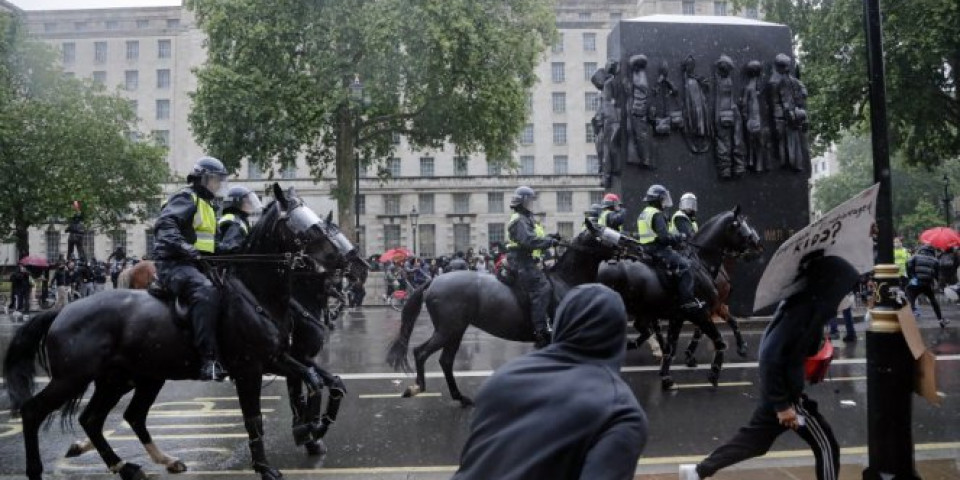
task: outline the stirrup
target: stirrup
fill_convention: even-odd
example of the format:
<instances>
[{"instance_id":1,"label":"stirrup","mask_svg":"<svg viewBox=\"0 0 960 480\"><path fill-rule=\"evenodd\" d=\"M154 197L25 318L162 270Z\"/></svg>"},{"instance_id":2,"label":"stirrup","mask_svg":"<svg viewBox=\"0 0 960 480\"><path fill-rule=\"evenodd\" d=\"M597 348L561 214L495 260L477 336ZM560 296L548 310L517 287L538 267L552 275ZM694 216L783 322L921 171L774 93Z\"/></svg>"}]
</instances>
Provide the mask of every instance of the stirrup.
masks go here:
<instances>
[{"instance_id":1,"label":"stirrup","mask_svg":"<svg viewBox=\"0 0 960 480\"><path fill-rule=\"evenodd\" d=\"M680 305L680 308L684 310L697 310L702 309L705 305L705 303L697 299L691 301Z\"/></svg>"}]
</instances>

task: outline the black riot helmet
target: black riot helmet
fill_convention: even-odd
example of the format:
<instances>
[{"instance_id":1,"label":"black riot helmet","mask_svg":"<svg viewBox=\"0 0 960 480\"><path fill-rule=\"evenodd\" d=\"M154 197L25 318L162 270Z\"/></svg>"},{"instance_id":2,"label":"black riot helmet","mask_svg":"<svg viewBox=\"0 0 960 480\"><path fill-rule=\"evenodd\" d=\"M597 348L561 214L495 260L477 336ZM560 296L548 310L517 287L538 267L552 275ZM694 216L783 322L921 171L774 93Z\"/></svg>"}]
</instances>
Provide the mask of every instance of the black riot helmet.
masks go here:
<instances>
[{"instance_id":1,"label":"black riot helmet","mask_svg":"<svg viewBox=\"0 0 960 480\"><path fill-rule=\"evenodd\" d=\"M515 191L510 203L510 207L514 209L522 208L532 213L534 207L537 196L536 192L531 187L525 186L520 186Z\"/></svg>"},{"instance_id":2,"label":"black riot helmet","mask_svg":"<svg viewBox=\"0 0 960 480\"><path fill-rule=\"evenodd\" d=\"M254 215L259 214L262 209L262 205L259 198L256 193L245 187L241 186L233 186L228 190L224 200L224 210L235 210L250 215Z\"/></svg>"},{"instance_id":3,"label":"black riot helmet","mask_svg":"<svg viewBox=\"0 0 960 480\"><path fill-rule=\"evenodd\" d=\"M644 199L645 202L659 204L660 208L668 208L672 207L672 200L669 191L664 186L657 184L649 186Z\"/></svg>"},{"instance_id":4,"label":"black riot helmet","mask_svg":"<svg viewBox=\"0 0 960 480\"><path fill-rule=\"evenodd\" d=\"M213 157L205 156L197 160L191 172L187 177L188 182L204 187L213 194L216 195L224 186L228 173L221 161Z\"/></svg>"}]
</instances>

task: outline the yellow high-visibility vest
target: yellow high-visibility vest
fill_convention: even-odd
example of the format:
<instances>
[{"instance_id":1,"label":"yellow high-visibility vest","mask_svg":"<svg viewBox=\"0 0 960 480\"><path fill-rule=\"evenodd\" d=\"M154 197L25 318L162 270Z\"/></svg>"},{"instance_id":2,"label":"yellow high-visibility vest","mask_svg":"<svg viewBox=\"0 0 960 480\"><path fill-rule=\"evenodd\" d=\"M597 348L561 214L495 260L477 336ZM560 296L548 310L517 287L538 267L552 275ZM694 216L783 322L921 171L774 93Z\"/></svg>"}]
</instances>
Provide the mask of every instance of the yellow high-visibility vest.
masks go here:
<instances>
[{"instance_id":1,"label":"yellow high-visibility vest","mask_svg":"<svg viewBox=\"0 0 960 480\"><path fill-rule=\"evenodd\" d=\"M698 224L686 214L682 210L678 210L672 215L669 227L669 232L672 234L676 234L680 233L675 224L678 217L683 217L687 218L690 222L694 233L698 232Z\"/></svg>"},{"instance_id":2,"label":"yellow high-visibility vest","mask_svg":"<svg viewBox=\"0 0 960 480\"><path fill-rule=\"evenodd\" d=\"M237 218L235 214L229 213L224 215L223 215L219 221L219 225L222 229L228 222L235 222L239 224L245 236L248 234L248 229L246 223L240 219Z\"/></svg>"},{"instance_id":3,"label":"yellow high-visibility vest","mask_svg":"<svg viewBox=\"0 0 960 480\"><path fill-rule=\"evenodd\" d=\"M645 245L653 243L656 239L656 233L653 228L652 221L655 214L661 212L656 208L649 205L643 209L638 217L637 223L638 233L638 242Z\"/></svg>"},{"instance_id":4,"label":"yellow high-visibility vest","mask_svg":"<svg viewBox=\"0 0 960 480\"><path fill-rule=\"evenodd\" d=\"M512 238L510 228L520 217L520 213L514 212L511 216L507 226L507 236L508 238L507 249L515 249L519 248L519 244ZM541 238L546 236L545 231L541 223L535 220L534 221L534 227L536 236ZM531 256L536 259L541 258L542 254L541 250L538 249L531 252Z\"/></svg>"},{"instance_id":5,"label":"yellow high-visibility vest","mask_svg":"<svg viewBox=\"0 0 960 480\"><path fill-rule=\"evenodd\" d=\"M895 263L899 268L899 276L906 277L906 265L909 258L909 253L907 249L903 247L894 249L894 257Z\"/></svg>"},{"instance_id":6,"label":"yellow high-visibility vest","mask_svg":"<svg viewBox=\"0 0 960 480\"><path fill-rule=\"evenodd\" d=\"M597 224L605 227L610 227L607 223L607 219L608 215L613 211L611 210L604 209L601 213L598 219ZM623 225L621 224L617 229L618 231L622 231Z\"/></svg>"},{"instance_id":7,"label":"yellow high-visibility vest","mask_svg":"<svg viewBox=\"0 0 960 480\"><path fill-rule=\"evenodd\" d=\"M190 193L197 207L197 211L194 215L193 222L193 226L197 237L194 245L197 250L202 252L211 253L215 253L215 237L217 226L216 212L209 202L199 197L194 193Z\"/></svg>"}]
</instances>

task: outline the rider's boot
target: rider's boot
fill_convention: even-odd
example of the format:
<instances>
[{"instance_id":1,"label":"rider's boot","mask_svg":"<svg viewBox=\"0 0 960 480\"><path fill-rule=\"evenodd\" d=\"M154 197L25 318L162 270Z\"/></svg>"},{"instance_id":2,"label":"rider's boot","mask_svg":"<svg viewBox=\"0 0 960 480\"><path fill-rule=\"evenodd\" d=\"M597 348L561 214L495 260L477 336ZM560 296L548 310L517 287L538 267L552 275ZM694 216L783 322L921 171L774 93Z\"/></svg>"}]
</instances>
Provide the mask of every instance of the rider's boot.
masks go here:
<instances>
[{"instance_id":1,"label":"rider's boot","mask_svg":"<svg viewBox=\"0 0 960 480\"><path fill-rule=\"evenodd\" d=\"M535 340L534 345L536 349L540 349L548 346L551 342L551 335L549 331L545 328L539 328L535 330L534 335Z\"/></svg>"},{"instance_id":2,"label":"rider's boot","mask_svg":"<svg viewBox=\"0 0 960 480\"><path fill-rule=\"evenodd\" d=\"M208 301L204 299L194 303L189 311L194 331L196 346L201 354L201 366L198 379L202 381L208 381L212 380L223 381L226 374L222 366L217 361L216 326L218 311L217 301Z\"/></svg>"}]
</instances>

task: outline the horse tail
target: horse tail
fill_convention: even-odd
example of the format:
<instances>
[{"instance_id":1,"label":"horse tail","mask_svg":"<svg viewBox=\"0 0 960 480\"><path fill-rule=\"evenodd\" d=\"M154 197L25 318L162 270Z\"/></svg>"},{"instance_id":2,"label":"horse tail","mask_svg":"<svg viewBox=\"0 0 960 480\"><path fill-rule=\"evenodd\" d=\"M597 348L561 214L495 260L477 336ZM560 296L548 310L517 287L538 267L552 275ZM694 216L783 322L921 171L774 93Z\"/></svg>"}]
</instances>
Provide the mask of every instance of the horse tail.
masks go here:
<instances>
[{"instance_id":1,"label":"horse tail","mask_svg":"<svg viewBox=\"0 0 960 480\"><path fill-rule=\"evenodd\" d=\"M414 291L408 298L401 312L401 326L400 331L396 338L392 342L387 355L387 362L397 371L410 372L411 370L407 353L409 342L414 326L416 320L421 312L425 290L432 284L432 279L428 279L422 286Z\"/></svg>"},{"instance_id":2,"label":"horse tail","mask_svg":"<svg viewBox=\"0 0 960 480\"><path fill-rule=\"evenodd\" d=\"M35 359L39 356L40 363L44 370L48 371L46 359L42 353L42 346L47 333L59 313L59 309L43 312L34 316L17 330L11 342L4 359L3 374L11 404L11 411L16 412L32 395L34 385L35 367Z\"/></svg>"}]
</instances>

